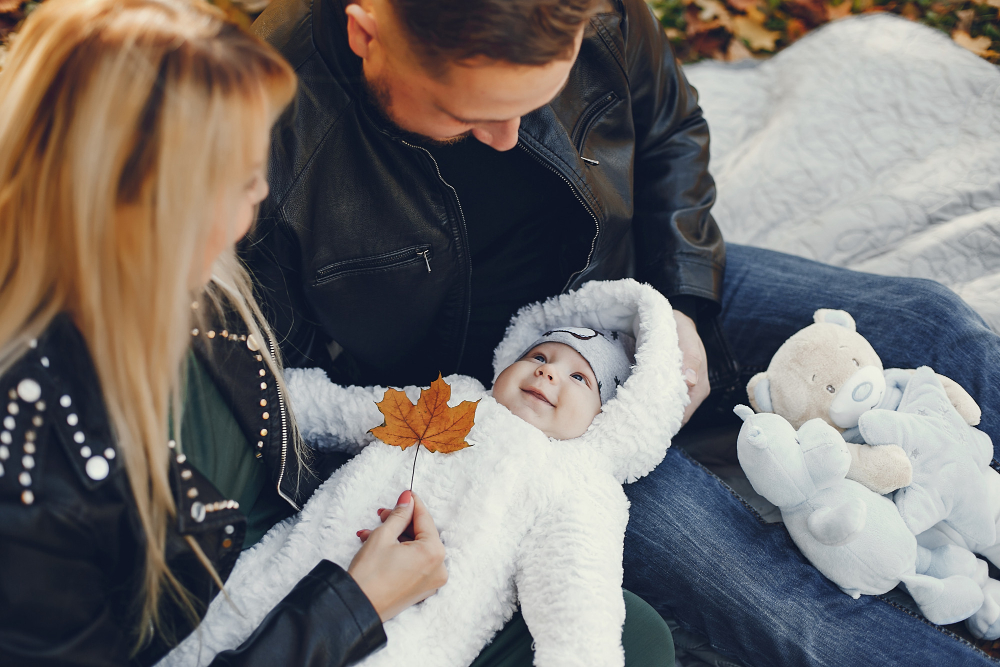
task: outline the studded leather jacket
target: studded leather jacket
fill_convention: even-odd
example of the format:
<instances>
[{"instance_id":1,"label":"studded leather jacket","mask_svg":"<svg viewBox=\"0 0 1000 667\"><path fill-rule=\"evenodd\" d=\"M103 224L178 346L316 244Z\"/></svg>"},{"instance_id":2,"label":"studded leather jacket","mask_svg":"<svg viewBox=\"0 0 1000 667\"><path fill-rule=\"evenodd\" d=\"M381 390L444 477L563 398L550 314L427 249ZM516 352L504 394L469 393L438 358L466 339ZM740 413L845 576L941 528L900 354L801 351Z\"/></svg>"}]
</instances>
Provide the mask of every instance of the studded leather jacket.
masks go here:
<instances>
[{"instance_id":1,"label":"studded leather jacket","mask_svg":"<svg viewBox=\"0 0 1000 667\"><path fill-rule=\"evenodd\" d=\"M171 647L171 638L159 633L133 657L144 554L143 534L128 481L101 397L98 379L82 337L67 316L57 316L45 334L0 379L0 597L0 665L150 665ZM323 560L272 612L240 648L219 655L212 665L345 665L364 657L386 641L379 617L352 578L337 565ZM320 475L301 474L288 442L287 408L253 338L223 330L200 332L193 348L216 382L245 434L255 443L281 496L297 508L314 491L329 461L313 462ZM183 537L193 536L222 579L226 580L240 552L247 522L234 501L223 497L181 454L171 451L169 476L177 511L176 520L169 525L166 555L172 571L196 599L200 614L219 591ZM192 625L181 609L168 600L160 613L175 642L192 632ZM263 403L272 407L266 420Z\"/></svg>"},{"instance_id":2,"label":"studded leather jacket","mask_svg":"<svg viewBox=\"0 0 1000 667\"><path fill-rule=\"evenodd\" d=\"M260 288L259 298L279 336L288 365L327 365L327 348L342 351L328 371L336 382L365 384L424 384L439 373L456 372L462 358L470 312L471 263L461 202L455 190L441 176L431 152L393 131L369 105L363 86L360 61L348 46L343 0L274 0L252 29L284 54L299 75L300 90L294 110L275 130L269 176L271 191L254 232L241 250ZM662 31L643 0L616 0L592 19L566 87L551 103L521 118L517 150L524 150L570 188L579 206L565 213L579 222L565 246L584 249L566 274L565 289L575 289L587 281L633 277L651 284L668 297L687 295L717 312L724 264L724 241L709 212L715 198L715 184L708 172L709 133L694 90L685 78Z\"/></svg>"}]
</instances>

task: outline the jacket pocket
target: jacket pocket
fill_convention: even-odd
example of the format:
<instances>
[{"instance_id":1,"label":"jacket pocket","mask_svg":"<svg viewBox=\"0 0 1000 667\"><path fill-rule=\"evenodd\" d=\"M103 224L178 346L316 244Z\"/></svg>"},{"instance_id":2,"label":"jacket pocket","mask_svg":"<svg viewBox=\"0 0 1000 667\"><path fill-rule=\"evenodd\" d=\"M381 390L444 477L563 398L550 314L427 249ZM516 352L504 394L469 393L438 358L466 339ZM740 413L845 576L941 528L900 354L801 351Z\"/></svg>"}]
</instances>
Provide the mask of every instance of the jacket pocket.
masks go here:
<instances>
[{"instance_id":1,"label":"jacket pocket","mask_svg":"<svg viewBox=\"0 0 1000 667\"><path fill-rule=\"evenodd\" d=\"M571 137L572 141L578 152L581 152L588 136L591 130L600 118L604 115L618 102L620 98L614 91L610 91L602 96L592 103L584 110L576 124Z\"/></svg>"},{"instance_id":2,"label":"jacket pocket","mask_svg":"<svg viewBox=\"0 0 1000 667\"><path fill-rule=\"evenodd\" d=\"M405 248L369 257L339 261L318 269L312 282L312 286L320 286L344 277L369 274L396 269L411 264L422 263L426 265L428 273L432 272L432 265L433 253L430 245L424 244Z\"/></svg>"}]
</instances>

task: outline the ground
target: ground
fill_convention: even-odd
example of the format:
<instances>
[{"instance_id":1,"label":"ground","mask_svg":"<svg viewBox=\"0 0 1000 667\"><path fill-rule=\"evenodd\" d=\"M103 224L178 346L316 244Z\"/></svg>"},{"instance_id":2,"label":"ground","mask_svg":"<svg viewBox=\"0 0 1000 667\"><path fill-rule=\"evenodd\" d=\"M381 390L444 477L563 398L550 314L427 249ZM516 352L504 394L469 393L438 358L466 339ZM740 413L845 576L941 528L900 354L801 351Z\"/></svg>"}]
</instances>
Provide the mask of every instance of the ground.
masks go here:
<instances>
[{"instance_id":1,"label":"ground","mask_svg":"<svg viewBox=\"0 0 1000 667\"><path fill-rule=\"evenodd\" d=\"M783 49L820 25L849 15L874 12L892 12L949 33L957 43L993 63L1000 63L1000 0L648 0L674 46L677 56L686 63L706 58L733 61L753 57L765 57ZM40 2L36 0L0 0L0 68L3 64L6 41L22 20ZM269 0L210 0L244 27L268 4Z\"/></svg>"}]
</instances>

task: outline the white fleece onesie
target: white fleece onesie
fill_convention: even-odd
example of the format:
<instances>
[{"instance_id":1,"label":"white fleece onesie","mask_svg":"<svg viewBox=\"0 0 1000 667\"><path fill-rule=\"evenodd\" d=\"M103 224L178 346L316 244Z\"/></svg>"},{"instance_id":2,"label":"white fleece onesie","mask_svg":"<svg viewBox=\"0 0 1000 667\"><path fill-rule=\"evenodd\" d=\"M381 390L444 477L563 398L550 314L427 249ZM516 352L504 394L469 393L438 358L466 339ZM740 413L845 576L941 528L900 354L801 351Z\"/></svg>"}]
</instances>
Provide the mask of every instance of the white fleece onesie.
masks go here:
<instances>
[{"instance_id":1,"label":"white fleece onesie","mask_svg":"<svg viewBox=\"0 0 1000 667\"><path fill-rule=\"evenodd\" d=\"M445 379L452 387L451 405L481 398L467 448L451 454L420 452L413 486L432 514L446 549L447 584L434 595L384 624L388 645L362 662L364 666L461 667L470 664L519 606L535 642L535 665L615 667L625 664L620 635L625 612L621 591L623 542L629 506L620 484L641 478L659 464L679 427L687 398L673 314L668 302L654 289L631 280L588 283L578 291L525 307L515 316L494 356L495 375L515 361L542 333L558 325L627 331L636 336L636 367L583 436L567 441L551 440L500 405L472 378L454 375ZM258 544L241 555L225 587L233 603L218 595L198 629L160 662L164 666L207 665L218 652L238 646L304 575L324 557L346 568L361 545L355 531L379 526L376 508L393 506L399 493L409 485L415 447L403 451L373 439L368 430L383 423L375 404L384 395L384 387L340 387L329 382L323 370L286 370L289 393L302 435L313 447L361 452L324 482L300 513L273 527ZM406 394L415 402L420 388L407 387Z\"/></svg>"}]
</instances>

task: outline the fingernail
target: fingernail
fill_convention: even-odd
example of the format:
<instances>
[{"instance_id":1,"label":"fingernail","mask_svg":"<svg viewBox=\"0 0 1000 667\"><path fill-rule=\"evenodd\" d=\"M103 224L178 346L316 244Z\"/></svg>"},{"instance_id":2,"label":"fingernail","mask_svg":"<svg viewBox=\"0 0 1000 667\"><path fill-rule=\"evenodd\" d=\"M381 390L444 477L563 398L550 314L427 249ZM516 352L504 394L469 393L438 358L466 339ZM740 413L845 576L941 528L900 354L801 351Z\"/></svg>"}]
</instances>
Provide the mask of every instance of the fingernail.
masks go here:
<instances>
[{"instance_id":1,"label":"fingernail","mask_svg":"<svg viewBox=\"0 0 1000 667\"><path fill-rule=\"evenodd\" d=\"M684 370L684 374L685 380L688 384L693 385L697 384L697 374L694 370L689 368Z\"/></svg>"},{"instance_id":2,"label":"fingernail","mask_svg":"<svg viewBox=\"0 0 1000 667\"><path fill-rule=\"evenodd\" d=\"M377 514L381 519L381 515L385 510L386 512L385 508L380 508L377 510Z\"/></svg>"},{"instance_id":3,"label":"fingernail","mask_svg":"<svg viewBox=\"0 0 1000 667\"><path fill-rule=\"evenodd\" d=\"M412 501L412 494L409 490L405 490L407 491L402 492L397 501L396 507L404 507L409 505Z\"/></svg>"},{"instance_id":4,"label":"fingernail","mask_svg":"<svg viewBox=\"0 0 1000 667\"><path fill-rule=\"evenodd\" d=\"M356 532L356 534L359 538L362 535L363 531L364 530L360 530Z\"/></svg>"}]
</instances>

